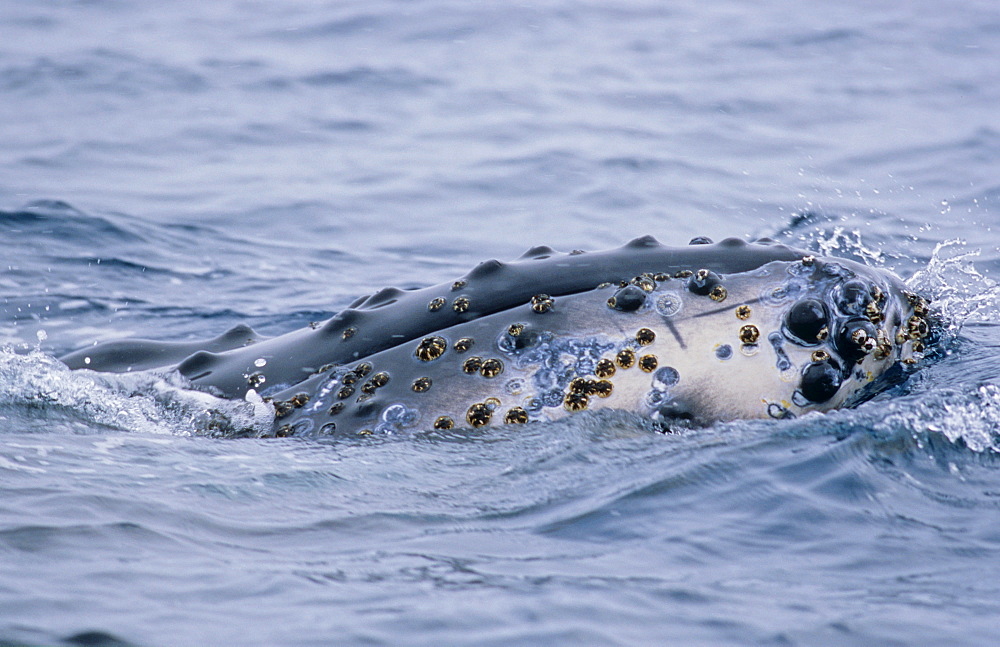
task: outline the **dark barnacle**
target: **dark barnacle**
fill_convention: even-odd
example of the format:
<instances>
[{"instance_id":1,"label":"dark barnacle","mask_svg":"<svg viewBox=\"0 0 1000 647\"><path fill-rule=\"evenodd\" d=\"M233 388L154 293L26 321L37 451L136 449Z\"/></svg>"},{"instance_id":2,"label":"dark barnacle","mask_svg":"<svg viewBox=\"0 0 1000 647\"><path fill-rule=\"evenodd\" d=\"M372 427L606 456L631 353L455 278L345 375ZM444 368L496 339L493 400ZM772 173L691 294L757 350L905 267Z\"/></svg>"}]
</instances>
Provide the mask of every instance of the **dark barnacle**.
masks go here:
<instances>
[{"instance_id":1,"label":"dark barnacle","mask_svg":"<svg viewBox=\"0 0 1000 647\"><path fill-rule=\"evenodd\" d=\"M484 403L475 403L468 409L466 416L466 420L472 427L476 428L484 426L488 424L492 416L492 410L488 404Z\"/></svg>"},{"instance_id":2,"label":"dark barnacle","mask_svg":"<svg viewBox=\"0 0 1000 647\"><path fill-rule=\"evenodd\" d=\"M451 287L452 291L457 291L467 286L467 281L463 280L458 280L453 283Z\"/></svg>"},{"instance_id":3,"label":"dark barnacle","mask_svg":"<svg viewBox=\"0 0 1000 647\"><path fill-rule=\"evenodd\" d=\"M911 292L903 292L910 306L913 310L915 315L921 317L926 317L929 312L929 306L927 300Z\"/></svg>"},{"instance_id":4,"label":"dark barnacle","mask_svg":"<svg viewBox=\"0 0 1000 647\"><path fill-rule=\"evenodd\" d=\"M304 393L298 393L292 397L289 401L290 404L296 408L300 408L308 402L310 398L308 394Z\"/></svg>"},{"instance_id":5,"label":"dark barnacle","mask_svg":"<svg viewBox=\"0 0 1000 647\"><path fill-rule=\"evenodd\" d=\"M428 306L428 310L433 312L439 310L445 306L447 300L442 297L436 297L429 302Z\"/></svg>"},{"instance_id":6,"label":"dark barnacle","mask_svg":"<svg viewBox=\"0 0 1000 647\"><path fill-rule=\"evenodd\" d=\"M439 416L435 421L433 425L434 429L441 430L448 430L454 428L454 421L450 417L446 416Z\"/></svg>"},{"instance_id":7,"label":"dark barnacle","mask_svg":"<svg viewBox=\"0 0 1000 647\"><path fill-rule=\"evenodd\" d=\"M504 365L500 359L490 358L483 361L480 367L480 373L483 377L490 378L496 377L498 375L503 372Z\"/></svg>"},{"instance_id":8,"label":"dark barnacle","mask_svg":"<svg viewBox=\"0 0 1000 647\"><path fill-rule=\"evenodd\" d=\"M745 344L753 344L757 342L760 335L759 330L755 325L747 324L740 328L738 336L740 341Z\"/></svg>"},{"instance_id":9,"label":"dark barnacle","mask_svg":"<svg viewBox=\"0 0 1000 647\"><path fill-rule=\"evenodd\" d=\"M718 274L706 269L700 269L688 280L688 289L694 294L702 296L708 296L716 286L721 285L721 278Z\"/></svg>"},{"instance_id":10,"label":"dark barnacle","mask_svg":"<svg viewBox=\"0 0 1000 647\"><path fill-rule=\"evenodd\" d=\"M616 362L618 366L624 369L630 369L635 363L636 358L635 353L631 348L624 348L616 354Z\"/></svg>"},{"instance_id":11,"label":"dark barnacle","mask_svg":"<svg viewBox=\"0 0 1000 647\"><path fill-rule=\"evenodd\" d=\"M342 411L345 406L343 402L337 402L330 407L328 411L329 415L337 415Z\"/></svg>"},{"instance_id":12,"label":"dark barnacle","mask_svg":"<svg viewBox=\"0 0 1000 647\"><path fill-rule=\"evenodd\" d=\"M447 348L447 343L443 338L434 336L425 338L419 343L415 351L416 357L423 361L430 361L442 356Z\"/></svg>"},{"instance_id":13,"label":"dark barnacle","mask_svg":"<svg viewBox=\"0 0 1000 647\"><path fill-rule=\"evenodd\" d=\"M715 301L720 302L726 299L728 293L725 287L721 285L716 285L710 290L709 295L710 298Z\"/></svg>"},{"instance_id":14,"label":"dark barnacle","mask_svg":"<svg viewBox=\"0 0 1000 647\"><path fill-rule=\"evenodd\" d=\"M650 373L656 370L658 363L657 357L654 355L648 354L641 357L638 362L639 367L643 372Z\"/></svg>"},{"instance_id":15,"label":"dark barnacle","mask_svg":"<svg viewBox=\"0 0 1000 647\"><path fill-rule=\"evenodd\" d=\"M609 359L603 358L597 362L595 369L595 375L600 378L608 378L614 376L616 370L615 363Z\"/></svg>"},{"instance_id":16,"label":"dark barnacle","mask_svg":"<svg viewBox=\"0 0 1000 647\"><path fill-rule=\"evenodd\" d=\"M815 403L822 403L833 397L841 386L842 377L839 365L830 356L819 361L815 361L807 366L803 371L800 386L801 393L809 401Z\"/></svg>"},{"instance_id":17,"label":"dark barnacle","mask_svg":"<svg viewBox=\"0 0 1000 647\"><path fill-rule=\"evenodd\" d=\"M477 356L471 356L464 361L462 365L462 370L468 374L473 374L478 372L482 366L483 362L482 358Z\"/></svg>"},{"instance_id":18,"label":"dark barnacle","mask_svg":"<svg viewBox=\"0 0 1000 647\"><path fill-rule=\"evenodd\" d=\"M877 343L872 355L877 359L880 360L887 358L892 352L892 346L888 336L880 327L876 332L876 337Z\"/></svg>"},{"instance_id":19,"label":"dark barnacle","mask_svg":"<svg viewBox=\"0 0 1000 647\"><path fill-rule=\"evenodd\" d=\"M421 392L425 392L432 386L432 381L430 377L423 376L416 379L412 384L412 390L419 393Z\"/></svg>"},{"instance_id":20,"label":"dark barnacle","mask_svg":"<svg viewBox=\"0 0 1000 647\"><path fill-rule=\"evenodd\" d=\"M523 424L528 422L528 414L523 408L518 406L519 407L514 407L507 411L504 418L504 422L507 424Z\"/></svg>"},{"instance_id":21,"label":"dark barnacle","mask_svg":"<svg viewBox=\"0 0 1000 647\"><path fill-rule=\"evenodd\" d=\"M792 306L785 315L784 326L787 335L791 337L794 341L798 341L806 345L814 345L820 340L822 331L827 327L828 319L825 306L821 300L808 298L799 301Z\"/></svg>"},{"instance_id":22,"label":"dark barnacle","mask_svg":"<svg viewBox=\"0 0 1000 647\"><path fill-rule=\"evenodd\" d=\"M655 333L651 330L647 328L642 328L637 331L635 338L636 342L641 346L648 346L654 342L656 337Z\"/></svg>"},{"instance_id":23,"label":"dark barnacle","mask_svg":"<svg viewBox=\"0 0 1000 647\"><path fill-rule=\"evenodd\" d=\"M745 320L749 318L752 313L751 309L749 305L744 304L739 306L735 310L735 314L737 318L741 320Z\"/></svg>"},{"instance_id":24,"label":"dark barnacle","mask_svg":"<svg viewBox=\"0 0 1000 647\"><path fill-rule=\"evenodd\" d=\"M589 386L589 392L598 396L598 397L605 398L609 397L613 391L613 384L609 380L603 379L591 383Z\"/></svg>"},{"instance_id":25,"label":"dark barnacle","mask_svg":"<svg viewBox=\"0 0 1000 647\"><path fill-rule=\"evenodd\" d=\"M580 411L586 409L589 403L589 397L584 393L571 392L565 396L564 403L565 408L570 411Z\"/></svg>"},{"instance_id":26,"label":"dark barnacle","mask_svg":"<svg viewBox=\"0 0 1000 647\"><path fill-rule=\"evenodd\" d=\"M466 312L470 306L470 300L465 297L457 297L453 302L452 306L454 311L460 313Z\"/></svg>"},{"instance_id":27,"label":"dark barnacle","mask_svg":"<svg viewBox=\"0 0 1000 647\"><path fill-rule=\"evenodd\" d=\"M877 302L872 301L867 304L865 310L865 314L871 322L876 324L881 323L884 319L883 313L879 307Z\"/></svg>"},{"instance_id":28,"label":"dark barnacle","mask_svg":"<svg viewBox=\"0 0 1000 647\"><path fill-rule=\"evenodd\" d=\"M835 341L837 349L842 357L848 362L857 361L875 350L878 344L878 335L875 327L870 321L863 319L855 319L845 323L839 330Z\"/></svg>"},{"instance_id":29,"label":"dark barnacle","mask_svg":"<svg viewBox=\"0 0 1000 647\"><path fill-rule=\"evenodd\" d=\"M342 331L342 338L345 340L349 339L355 335L357 331L357 329L353 327L349 327Z\"/></svg>"},{"instance_id":30,"label":"dark barnacle","mask_svg":"<svg viewBox=\"0 0 1000 647\"><path fill-rule=\"evenodd\" d=\"M926 320L918 315L912 315L907 322L907 337L912 340L921 339L927 337L930 331Z\"/></svg>"},{"instance_id":31,"label":"dark barnacle","mask_svg":"<svg viewBox=\"0 0 1000 647\"><path fill-rule=\"evenodd\" d=\"M388 373L383 371L377 373L373 375L370 381L376 388L380 388L389 383L390 377Z\"/></svg>"},{"instance_id":32,"label":"dark barnacle","mask_svg":"<svg viewBox=\"0 0 1000 647\"><path fill-rule=\"evenodd\" d=\"M345 385L338 391L337 395L338 399L342 400L350 397L354 392L354 387Z\"/></svg>"},{"instance_id":33,"label":"dark barnacle","mask_svg":"<svg viewBox=\"0 0 1000 647\"><path fill-rule=\"evenodd\" d=\"M275 438L283 438L291 436L293 432L291 425L287 424L278 427L275 431Z\"/></svg>"},{"instance_id":34,"label":"dark barnacle","mask_svg":"<svg viewBox=\"0 0 1000 647\"><path fill-rule=\"evenodd\" d=\"M531 306L533 311L540 314L547 312L554 306L554 299L550 296L546 294L539 294L531 297Z\"/></svg>"},{"instance_id":35,"label":"dark barnacle","mask_svg":"<svg viewBox=\"0 0 1000 647\"><path fill-rule=\"evenodd\" d=\"M589 393L589 381L581 377L577 377L572 380L569 385L569 391L572 393Z\"/></svg>"},{"instance_id":36,"label":"dark barnacle","mask_svg":"<svg viewBox=\"0 0 1000 647\"><path fill-rule=\"evenodd\" d=\"M358 365L354 370L354 372L361 377L365 377L372 371L372 366L369 362L365 362Z\"/></svg>"},{"instance_id":37,"label":"dark barnacle","mask_svg":"<svg viewBox=\"0 0 1000 647\"><path fill-rule=\"evenodd\" d=\"M836 300L838 309L843 313L849 315L860 316L864 314L865 310L871 299L870 294L871 291L864 281L856 280L852 280L845 283L840 287L839 294Z\"/></svg>"},{"instance_id":38,"label":"dark barnacle","mask_svg":"<svg viewBox=\"0 0 1000 647\"><path fill-rule=\"evenodd\" d=\"M454 342L454 348L456 352L461 353L466 352L471 349L474 344L474 340L470 338L461 338Z\"/></svg>"},{"instance_id":39,"label":"dark barnacle","mask_svg":"<svg viewBox=\"0 0 1000 647\"><path fill-rule=\"evenodd\" d=\"M645 292L651 292L655 290L657 286L655 281L649 276L645 275L641 275L631 279L629 282L630 285L638 287Z\"/></svg>"},{"instance_id":40,"label":"dark barnacle","mask_svg":"<svg viewBox=\"0 0 1000 647\"><path fill-rule=\"evenodd\" d=\"M620 311L627 312L632 312L638 310L645 303L646 297L645 291L640 287L633 285L628 285L617 290L613 296L608 299L607 303L610 308Z\"/></svg>"},{"instance_id":41,"label":"dark barnacle","mask_svg":"<svg viewBox=\"0 0 1000 647\"><path fill-rule=\"evenodd\" d=\"M293 411L294 407L290 402L284 401L274 401L273 405L275 409L275 418L281 418L288 415Z\"/></svg>"},{"instance_id":42,"label":"dark barnacle","mask_svg":"<svg viewBox=\"0 0 1000 647\"><path fill-rule=\"evenodd\" d=\"M508 326L507 334L513 337L517 337L521 335L525 328L525 324L521 323L515 323Z\"/></svg>"}]
</instances>

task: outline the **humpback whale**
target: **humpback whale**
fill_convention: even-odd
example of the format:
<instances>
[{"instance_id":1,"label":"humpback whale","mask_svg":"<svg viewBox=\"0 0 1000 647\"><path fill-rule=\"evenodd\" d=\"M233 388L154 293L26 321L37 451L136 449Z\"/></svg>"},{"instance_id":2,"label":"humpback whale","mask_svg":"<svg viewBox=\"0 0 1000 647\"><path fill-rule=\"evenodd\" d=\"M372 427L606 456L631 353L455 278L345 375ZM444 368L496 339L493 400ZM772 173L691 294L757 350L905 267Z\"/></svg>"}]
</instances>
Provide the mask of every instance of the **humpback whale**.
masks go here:
<instances>
[{"instance_id":1,"label":"humpback whale","mask_svg":"<svg viewBox=\"0 0 1000 647\"><path fill-rule=\"evenodd\" d=\"M274 435L366 434L503 425L555 419L578 411L608 407L640 413L669 429L676 424L706 424L743 418L785 418L859 404L899 380L923 357L930 332L927 300L910 292L894 274L844 259L819 257L765 238L757 241L693 239L687 247L666 247L647 235L614 250L558 252L548 247L534 247L514 262L485 261L457 281L415 290L387 288L358 300L325 322L265 340L247 326L238 326L212 340L194 342L116 341L78 350L61 358L69 367L114 372L174 368L196 387L229 398L263 396L275 409Z\"/></svg>"}]
</instances>

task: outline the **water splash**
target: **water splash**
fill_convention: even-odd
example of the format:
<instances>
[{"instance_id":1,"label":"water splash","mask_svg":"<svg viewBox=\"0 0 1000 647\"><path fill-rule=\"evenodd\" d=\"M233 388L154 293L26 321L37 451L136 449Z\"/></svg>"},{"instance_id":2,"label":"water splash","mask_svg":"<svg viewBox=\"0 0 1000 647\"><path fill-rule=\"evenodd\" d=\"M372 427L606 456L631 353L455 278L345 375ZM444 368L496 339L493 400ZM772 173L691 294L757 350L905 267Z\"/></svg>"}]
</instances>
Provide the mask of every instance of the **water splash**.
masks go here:
<instances>
[{"instance_id":1,"label":"water splash","mask_svg":"<svg viewBox=\"0 0 1000 647\"><path fill-rule=\"evenodd\" d=\"M834 223L838 220L845 221L847 217L816 211L804 211L794 215L788 226L777 234L779 238L786 239L791 243L822 256L835 256L858 261L873 267L884 267L892 256L884 252L881 245L874 246L864 242L860 229Z\"/></svg>"},{"instance_id":2,"label":"water splash","mask_svg":"<svg viewBox=\"0 0 1000 647\"><path fill-rule=\"evenodd\" d=\"M932 311L940 315L947 337L944 342L952 341L959 333L964 325L972 323L991 323L996 321L1000 299L1000 285L995 281L981 274L972 263L980 254L980 249L969 250L964 240L954 239L937 244L926 267L913 275L906 283L914 291L931 299Z\"/></svg>"},{"instance_id":3,"label":"water splash","mask_svg":"<svg viewBox=\"0 0 1000 647\"><path fill-rule=\"evenodd\" d=\"M953 443L962 445L977 453L987 453L1000 454L1000 386L986 383L974 388L939 388L919 395L917 399L910 397L894 401L890 407L882 409L879 415L868 421L873 432L889 438L904 434L912 438L918 447L925 447L930 434L940 434Z\"/></svg>"},{"instance_id":4,"label":"water splash","mask_svg":"<svg viewBox=\"0 0 1000 647\"><path fill-rule=\"evenodd\" d=\"M12 431L59 431L88 432L94 429L127 431L151 434L231 436L260 436L270 432L273 422L273 408L258 397L249 396L246 401L225 400L193 389L179 374L150 371L118 374L100 373L84 370L72 371L56 359L35 349L18 352L8 346L0 349L0 416L4 429Z\"/></svg>"},{"instance_id":5,"label":"water splash","mask_svg":"<svg viewBox=\"0 0 1000 647\"><path fill-rule=\"evenodd\" d=\"M880 248L868 246L863 242L860 230L856 229L850 229L838 225L829 230L820 230L816 232L812 242L815 249L823 256L837 256L853 258L873 267L884 267L886 263L886 256Z\"/></svg>"},{"instance_id":6,"label":"water splash","mask_svg":"<svg viewBox=\"0 0 1000 647\"><path fill-rule=\"evenodd\" d=\"M928 422L927 430L945 435L952 442L962 442L974 451L1000 453L1000 387L994 384L984 384L971 394L965 392L959 393L939 392L939 401L932 405L934 418Z\"/></svg>"},{"instance_id":7,"label":"water splash","mask_svg":"<svg viewBox=\"0 0 1000 647\"><path fill-rule=\"evenodd\" d=\"M950 358L946 366L933 366L910 385L912 395L919 396L917 401L898 408L877 423L876 428L907 432L919 442L929 433L940 434L955 444L962 444L976 452L1000 453L1000 391L993 369L979 366L988 355L979 352L980 342L959 336L965 326L978 326L976 335L991 334L1000 313L1000 284L976 270L974 262L980 255L980 249L969 249L965 241L954 238L937 244L927 264L905 282L909 288L931 300L931 313L938 339L937 358ZM956 380L956 364L963 366L965 372ZM937 372L948 373L945 377L938 376Z\"/></svg>"}]
</instances>

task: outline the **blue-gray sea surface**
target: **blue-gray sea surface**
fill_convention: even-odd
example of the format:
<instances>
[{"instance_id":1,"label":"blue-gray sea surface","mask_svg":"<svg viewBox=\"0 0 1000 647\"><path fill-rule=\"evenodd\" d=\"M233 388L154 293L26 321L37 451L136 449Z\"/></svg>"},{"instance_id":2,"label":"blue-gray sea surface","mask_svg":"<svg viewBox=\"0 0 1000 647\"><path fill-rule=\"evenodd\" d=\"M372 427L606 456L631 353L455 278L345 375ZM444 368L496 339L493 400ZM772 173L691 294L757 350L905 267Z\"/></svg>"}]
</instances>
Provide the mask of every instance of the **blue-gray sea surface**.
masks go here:
<instances>
[{"instance_id":1,"label":"blue-gray sea surface","mask_svg":"<svg viewBox=\"0 0 1000 647\"><path fill-rule=\"evenodd\" d=\"M449 0L139 2L124 0L9 0L0 11L0 645L44 645L979 645L995 643L1000 625L1000 319L995 280L1000 274L1000 10L994 0L805 3L782 0L473 2ZM949 326L942 354L904 385L853 410L775 422L738 422L666 436L629 413L584 414L554 424L354 439L259 439L226 432L265 426L263 405L215 400L167 375L71 373L53 357L98 341L134 337L181 340L212 337L241 321L274 335L329 317L358 296L388 285L414 287L450 280L486 258L508 259L539 243L565 250L608 248L645 233L679 245L695 235L765 237L892 268L933 299Z\"/></svg>"}]
</instances>

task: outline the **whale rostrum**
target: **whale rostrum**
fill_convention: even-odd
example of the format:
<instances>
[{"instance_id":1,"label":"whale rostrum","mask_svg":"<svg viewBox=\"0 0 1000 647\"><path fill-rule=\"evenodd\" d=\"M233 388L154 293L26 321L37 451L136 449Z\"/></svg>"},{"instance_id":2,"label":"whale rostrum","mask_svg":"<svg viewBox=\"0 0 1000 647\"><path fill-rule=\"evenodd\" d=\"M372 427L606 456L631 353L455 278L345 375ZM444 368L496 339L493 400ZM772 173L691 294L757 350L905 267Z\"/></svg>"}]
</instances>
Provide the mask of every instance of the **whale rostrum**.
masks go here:
<instances>
[{"instance_id":1,"label":"whale rostrum","mask_svg":"<svg viewBox=\"0 0 1000 647\"><path fill-rule=\"evenodd\" d=\"M576 411L608 407L638 412L668 427L683 419L699 424L742 418L784 418L851 405L865 399L921 358L929 331L926 300L908 292L893 274L842 259L822 258L767 240L748 243L736 238L671 248L645 236L611 251L562 253L538 246L513 262L485 261L457 281L418 290L385 289L361 299L326 322L266 340L241 325L212 340L186 343L131 340L104 343L61 358L69 367L116 372L173 366L196 386L227 397L243 397L252 389L274 402L276 435L381 433L552 420Z\"/></svg>"}]
</instances>

